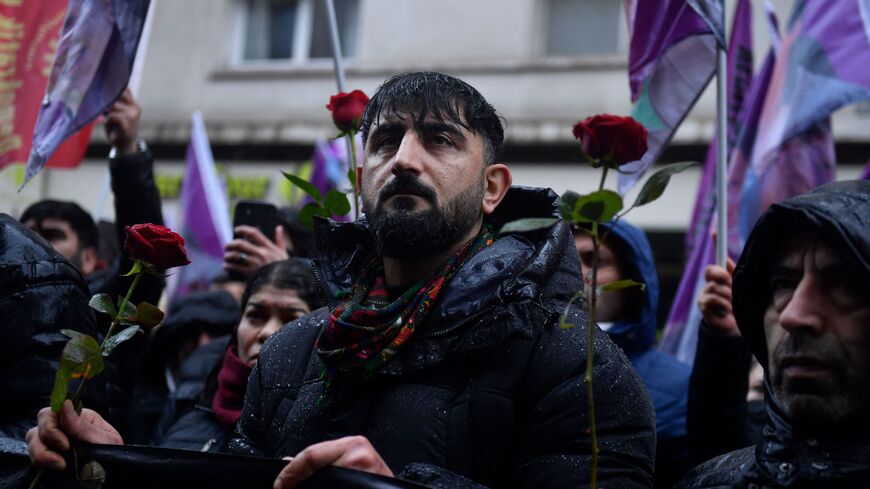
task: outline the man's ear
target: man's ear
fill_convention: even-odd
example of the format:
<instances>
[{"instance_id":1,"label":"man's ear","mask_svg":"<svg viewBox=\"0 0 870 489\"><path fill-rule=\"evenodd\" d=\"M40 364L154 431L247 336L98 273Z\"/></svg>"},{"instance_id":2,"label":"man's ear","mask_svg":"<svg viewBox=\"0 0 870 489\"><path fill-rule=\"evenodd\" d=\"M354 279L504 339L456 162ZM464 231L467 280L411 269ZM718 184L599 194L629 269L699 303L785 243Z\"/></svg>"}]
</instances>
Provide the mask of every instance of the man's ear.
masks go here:
<instances>
[{"instance_id":1,"label":"man's ear","mask_svg":"<svg viewBox=\"0 0 870 489\"><path fill-rule=\"evenodd\" d=\"M91 245L80 250L80 270L83 276L89 275L95 271L98 259L96 248Z\"/></svg>"},{"instance_id":2,"label":"man's ear","mask_svg":"<svg viewBox=\"0 0 870 489\"><path fill-rule=\"evenodd\" d=\"M484 173L485 183L482 207L484 216L492 213L503 199L511 185L512 181L512 176L510 170L506 165L499 163L495 163L486 167Z\"/></svg>"}]
</instances>

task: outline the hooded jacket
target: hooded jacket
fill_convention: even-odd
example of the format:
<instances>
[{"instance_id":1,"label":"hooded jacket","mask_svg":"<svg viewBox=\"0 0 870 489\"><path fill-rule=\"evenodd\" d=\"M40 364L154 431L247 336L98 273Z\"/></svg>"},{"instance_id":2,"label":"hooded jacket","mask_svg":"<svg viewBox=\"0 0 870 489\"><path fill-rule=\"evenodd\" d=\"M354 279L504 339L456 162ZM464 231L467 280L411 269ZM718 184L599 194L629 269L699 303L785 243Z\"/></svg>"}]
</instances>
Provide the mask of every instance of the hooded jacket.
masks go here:
<instances>
[{"instance_id":1,"label":"hooded jacket","mask_svg":"<svg viewBox=\"0 0 870 489\"><path fill-rule=\"evenodd\" d=\"M624 252L628 255L620 257L620 262L628 268L624 273L631 279L644 284L643 296L644 300L637 320L616 321L608 330L609 336L627 355L645 384L655 407L657 437L662 438L686 437L686 413L688 386L691 368L663 352L655 349L657 313L659 290L658 279L650 245L644 232L624 221L618 221L608 226L612 233L608 239L618 239L625 245Z\"/></svg>"},{"instance_id":2,"label":"hooded jacket","mask_svg":"<svg viewBox=\"0 0 870 489\"><path fill-rule=\"evenodd\" d=\"M546 230L505 235L469 259L445 287L427 318L400 351L352 393L352 402L320 405L322 363L312 346L329 316L325 307L284 328L269 339L251 376L238 431L241 437L230 443L236 453L280 457L297 453L312 443L354 434L366 436L398 477L441 487L468 487L483 484L500 487L563 487L588 482L591 454L583 377L585 370L588 319L577 304L568 306L575 291L583 289L570 228L561 221ZM599 487L651 487L654 444L652 409L642 384L624 354L602 333L595 340L594 386L600 454ZM352 286L358 270L373 250L372 238L363 221L343 224L320 221L316 230L319 254L314 270L331 306L336 292ZM555 195L549 190L512 188L489 221L497 228L514 218L555 215ZM570 329L559 328L560 318L566 307Z\"/></svg>"},{"instance_id":3,"label":"hooded jacket","mask_svg":"<svg viewBox=\"0 0 870 489\"><path fill-rule=\"evenodd\" d=\"M839 244L863 269L866 276L870 278L870 181L844 181L823 185L809 193L773 205L759 220L748 239L734 274L734 310L738 326L749 347L767 372L768 354L764 331L763 317L770 298L768 279L770 266L782 244L782 239L796 228L809 229ZM765 378L767 423L763 431L763 439L757 444L713 459L692 470L678 487L695 489L702 488L756 487L775 488L795 487L806 488L865 488L870 486L870 439L841 440L807 439L795 434L792 423Z\"/></svg>"},{"instance_id":4,"label":"hooded jacket","mask_svg":"<svg viewBox=\"0 0 870 489\"><path fill-rule=\"evenodd\" d=\"M656 467L656 487L671 487L689 469L686 421L689 383L691 368L666 353L655 348L656 336L657 310L659 291L658 279L649 241L642 230L620 219L605 226L610 233L606 240L612 243L617 240L622 246L613 247L620 255L619 260L623 267L623 276L644 284L642 293L643 301L636 319L615 321L607 331L611 339L624 351L642 379L653 403L655 411L657 440Z\"/></svg>"},{"instance_id":5,"label":"hooded jacket","mask_svg":"<svg viewBox=\"0 0 870 489\"><path fill-rule=\"evenodd\" d=\"M88 305L90 296L79 271L43 240L6 214L0 214L0 333L0 391L4 398L0 405L0 436L23 439L27 430L35 426L37 412L48 405L62 351L69 338L61 333L61 329L70 329L99 338L93 312ZM102 381L99 377L87 383L83 395L85 406L104 412L106 398Z\"/></svg>"}]
</instances>

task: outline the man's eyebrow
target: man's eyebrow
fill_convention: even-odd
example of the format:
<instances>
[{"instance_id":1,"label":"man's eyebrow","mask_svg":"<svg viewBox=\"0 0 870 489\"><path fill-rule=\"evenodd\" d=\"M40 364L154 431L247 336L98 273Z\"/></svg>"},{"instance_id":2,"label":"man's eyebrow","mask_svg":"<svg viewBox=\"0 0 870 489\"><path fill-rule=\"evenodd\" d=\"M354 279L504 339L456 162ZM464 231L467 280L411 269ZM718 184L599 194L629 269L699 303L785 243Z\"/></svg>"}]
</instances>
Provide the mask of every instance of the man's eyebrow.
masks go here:
<instances>
[{"instance_id":1,"label":"man's eyebrow","mask_svg":"<svg viewBox=\"0 0 870 489\"><path fill-rule=\"evenodd\" d=\"M446 132L459 139L464 140L466 139L459 126L447 122L437 121L424 121L423 124L422 130L428 133Z\"/></svg>"},{"instance_id":2,"label":"man's eyebrow","mask_svg":"<svg viewBox=\"0 0 870 489\"><path fill-rule=\"evenodd\" d=\"M373 140L379 135L383 133L387 133L404 132L404 127L401 123L395 122L385 122L380 124L375 125L368 137L369 140Z\"/></svg>"}]
</instances>

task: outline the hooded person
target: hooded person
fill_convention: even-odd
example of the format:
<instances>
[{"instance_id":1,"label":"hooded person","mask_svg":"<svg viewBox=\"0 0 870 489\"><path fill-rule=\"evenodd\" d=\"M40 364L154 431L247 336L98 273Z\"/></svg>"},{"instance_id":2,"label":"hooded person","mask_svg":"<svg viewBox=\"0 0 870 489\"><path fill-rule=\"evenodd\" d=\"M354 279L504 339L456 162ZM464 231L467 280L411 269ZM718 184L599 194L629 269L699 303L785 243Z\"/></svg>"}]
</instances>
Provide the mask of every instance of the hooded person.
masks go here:
<instances>
[{"instance_id":1,"label":"hooded person","mask_svg":"<svg viewBox=\"0 0 870 489\"><path fill-rule=\"evenodd\" d=\"M99 338L94 315L89 305L90 295L79 271L41 238L7 215L0 213L0 315L3 319L0 325L0 387L4 400L0 404L0 437L23 439L27 430L36 425L37 412L48 404L63 349L70 338L61 333L61 329L70 329ZM86 405L105 414L105 394L100 378L85 385L82 399Z\"/></svg>"},{"instance_id":2,"label":"hooded person","mask_svg":"<svg viewBox=\"0 0 870 489\"><path fill-rule=\"evenodd\" d=\"M692 470L678 487L691 489L741 487L862 488L870 484L870 303L870 181L844 181L823 185L807 194L773 205L756 223L738 263L733 277L734 313L743 338L764 369L767 421L761 441L754 445L712 459Z\"/></svg>"},{"instance_id":3,"label":"hooded person","mask_svg":"<svg viewBox=\"0 0 870 489\"><path fill-rule=\"evenodd\" d=\"M686 421L688 388L691 368L656 348L657 314L659 291L658 278L650 244L644 232L622 219L602 226L604 241L600 250L598 284L627 279L642 283L643 287L635 287L614 291L601 292L598 299L598 324L627 356L643 381L653 403L655 411L657 443L656 452L655 487L672 487L687 469L688 453ZM591 286L592 238L583 228L574 228L574 236L587 288Z\"/></svg>"}]
</instances>

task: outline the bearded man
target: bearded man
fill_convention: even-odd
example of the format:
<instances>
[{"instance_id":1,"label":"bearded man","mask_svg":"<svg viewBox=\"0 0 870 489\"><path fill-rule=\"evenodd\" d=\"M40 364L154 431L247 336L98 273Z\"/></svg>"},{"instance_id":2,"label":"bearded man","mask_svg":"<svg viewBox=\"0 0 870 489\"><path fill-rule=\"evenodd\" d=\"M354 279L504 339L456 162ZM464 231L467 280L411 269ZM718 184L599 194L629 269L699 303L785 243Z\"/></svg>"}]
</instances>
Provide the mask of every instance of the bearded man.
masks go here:
<instances>
[{"instance_id":1,"label":"bearded man","mask_svg":"<svg viewBox=\"0 0 870 489\"><path fill-rule=\"evenodd\" d=\"M747 241L733 276L733 313L743 338L765 371L765 400L766 421L761 440L754 445L722 455L693 469L679 487L689 489L716 488L867 488L870 482L870 323L870 181L844 181L826 184L809 193L776 204L759 219Z\"/></svg>"},{"instance_id":2,"label":"bearded man","mask_svg":"<svg viewBox=\"0 0 870 489\"><path fill-rule=\"evenodd\" d=\"M556 196L550 190L511 188L511 171L499 160L503 145L503 127L494 109L473 87L453 77L435 73L410 73L388 79L372 98L362 118L364 161L358 172L366 218L350 224L319 220L315 229L318 252L314 265L317 281L329 305L285 327L268 341L250 378L237 439L230 444L235 453L274 457L294 457L276 479L275 488L293 487L322 466L337 465L441 487L550 487L581 486L589 481L592 453L584 384L588 321L579 304L568 305L571 298L583 285L570 227L562 222L534 233L497 235L502 224L524 217L556 216ZM598 466L600 487L651 487L655 437L652 408L644 387L628 360L603 333L595 341L594 387L600 455ZM559 328L563 312L574 328Z\"/></svg>"}]
</instances>

